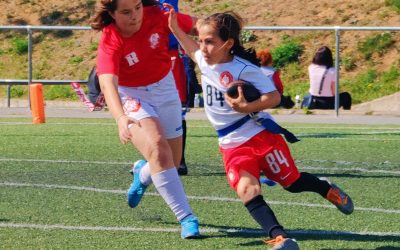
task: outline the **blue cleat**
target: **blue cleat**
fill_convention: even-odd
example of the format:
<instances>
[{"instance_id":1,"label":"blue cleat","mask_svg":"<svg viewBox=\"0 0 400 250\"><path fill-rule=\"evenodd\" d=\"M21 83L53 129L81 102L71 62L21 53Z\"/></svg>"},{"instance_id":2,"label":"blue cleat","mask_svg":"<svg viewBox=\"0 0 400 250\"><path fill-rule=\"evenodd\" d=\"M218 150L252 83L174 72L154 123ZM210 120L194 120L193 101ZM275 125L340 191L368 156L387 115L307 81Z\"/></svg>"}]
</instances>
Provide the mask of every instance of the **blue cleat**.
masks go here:
<instances>
[{"instance_id":1,"label":"blue cleat","mask_svg":"<svg viewBox=\"0 0 400 250\"><path fill-rule=\"evenodd\" d=\"M266 186L271 186L271 187L276 185L276 182L273 181L269 179L265 178L261 178L260 181L262 183L268 185Z\"/></svg>"},{"instance_id":2,"label":"blue cleat","mask_svg":"<svg viewBox=\"0 0 400 250\"><path fill-rule=\"evenodd\" d=\"M191 239L198 238L200 237L199 226L198 218L192 215L187 216L187 217L180 221L182 229L181 234L181 238L184 239Z\"/></svg>"},{"instance_id":3,"label":"blue cleat","mask_svg":"<svg viewBox=\"0 0 400 250\"><path fill-rule=\"evenodd\" d=\"M127 200L128 204L131 208L135 208L139 203L147 187L147 185L142 184L140 180L140 172L147 162L147 161L143 160L139 160L134 163L133 167L130 172L133 176L133 181L127 193Z\"/></svg>"}]
</instances>

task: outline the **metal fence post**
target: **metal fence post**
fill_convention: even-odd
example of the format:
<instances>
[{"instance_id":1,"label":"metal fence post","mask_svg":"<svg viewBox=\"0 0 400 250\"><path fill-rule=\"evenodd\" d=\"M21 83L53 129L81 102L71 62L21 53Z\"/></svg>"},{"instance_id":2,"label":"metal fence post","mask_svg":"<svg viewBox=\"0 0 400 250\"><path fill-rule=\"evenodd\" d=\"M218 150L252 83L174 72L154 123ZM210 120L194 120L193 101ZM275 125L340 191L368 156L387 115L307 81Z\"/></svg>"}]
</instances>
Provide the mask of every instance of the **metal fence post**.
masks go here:
<instances>
[{"instance_id":1,"label":"metal fence post","mask_svg":"<svg viewBox=\"0 0 400 250\"><path fill-rule=\"evenodd\" d=\"M335 107L336 117L340 116L339 115L340 100L339 99L339 83L340 65L340 27L336 26L335 29L336 45L336 56L335 60L336 74L336 80L335 99Z\"/></svg>"},{"instance_id":2,"label":"metal fence post","mask_svg":"<svg viewBox=\"0 0 400 250\"><path fill-rule=\"evenodd\" d=\"M7 85L7 107L10 108L10 104L11 92L10 94L11 89L11 85Z\"/></svg>"},{"instance_id":3,"label":"metal fence post","mask_svg":"<svg viewBox=\"0 0 400 250\"><path fill-rule=\"evenodd\" d=\"M32 42L32 31L31 26L27 26L28 38L28 100L29 108L31 108L30 91L30 85L32 82L32 47L33 49Z\"/></svg>"}]
</instances>

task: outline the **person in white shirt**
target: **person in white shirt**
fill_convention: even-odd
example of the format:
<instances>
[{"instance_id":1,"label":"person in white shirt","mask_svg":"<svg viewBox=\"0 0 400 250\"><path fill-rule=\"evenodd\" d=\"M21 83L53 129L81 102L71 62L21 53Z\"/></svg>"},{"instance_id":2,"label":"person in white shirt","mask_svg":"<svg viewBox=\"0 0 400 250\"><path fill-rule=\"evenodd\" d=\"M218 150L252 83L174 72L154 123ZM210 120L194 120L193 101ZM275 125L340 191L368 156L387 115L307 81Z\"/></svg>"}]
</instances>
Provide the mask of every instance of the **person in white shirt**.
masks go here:
<instances>
[{"instance_id":1,"label":"person in white shirt","mask_svg":"<svg viewBox=\"0 0 400 250\"><path fill-rule=\"evenodd\" d=\"M334 204L344 213L348 214L353 211L353 205L350 197L337 187L325 180L321 180L309 173L299 172L290 153L288 146L280 134L284 134L289 141L295 142L297 138L291 138L287 135L287 131L274 122L271 116L263 110L277 105L280 101L280 95L271 80L262 73L254 49L246 49L241 45L239 37L242 29L242 19L234 12L217 13L198 21L197 27L199 40L199 44L180 29L177 23L176 13L170 5L169 27L189 56L198 64L201 74L205 111L208 118L217 132L220 149L223 157L227 179L230 185L236 192L250 214L272 240L264 241L275 246L271 249L299 249L297 242L289 237L262 196L259 178L261 170L269 179L278 183L290 192L296 193L306 191L316 192ZM233 83L238 81L247 82L254 85L259 91L261 95L257 100L247 102L244 96L242 87L238 87L238 97L234 98L227 96L227 91ZM259 119L253 120L249 114L256 112ZM264 126L265 121L272 127ZM262 126L256 122L261 121Z\"/></svg>"},{"instance_id":2,"label":"person in white shirt","mask_svg":"<svg viewBox=\"0 0 400 250\"><path fill-rule=\"evenodd\" d=\"M335 98L336 88L336 70L333 64L332 51L326 46L321 46L316 52L311 63L308 68L310 84L309 92L310 96L309 98L313 98L315 100L306 104L303 101L303 105L311 109L334 109ZM339 94L339 101L340 107L343 107L343 109L351 109L351 97L348 92L344 92Z\"/></svg>"}]
</instances>

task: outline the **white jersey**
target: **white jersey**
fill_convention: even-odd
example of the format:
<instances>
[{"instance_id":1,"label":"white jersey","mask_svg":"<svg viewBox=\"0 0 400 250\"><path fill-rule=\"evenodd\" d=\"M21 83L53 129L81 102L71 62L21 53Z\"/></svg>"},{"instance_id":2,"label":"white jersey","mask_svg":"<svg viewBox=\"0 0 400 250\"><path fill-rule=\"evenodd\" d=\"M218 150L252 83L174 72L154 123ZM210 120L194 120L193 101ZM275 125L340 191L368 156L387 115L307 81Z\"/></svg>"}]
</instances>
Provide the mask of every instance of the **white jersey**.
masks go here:
<instances>
[{"instance_id":1,"label":"white jersey","mask_svg":"<svg viewBox=\"0 0 400 250\"><path fill-rule=\"evenodd\" d=\"M247 115L247 114L237 112L230 107L224 100L224 95L228 89L228 84L234 81L241 80L251 83L263 94L271 92L276 90L274 83L262 73L259 67L242 58L235 56L231 62L213 65L208 65L205 60L200 50L196 50L195 58L201 72L201 79L203 92L205 112L209 120L216 130L224 129ZM222 137L219 137L219 145L223 148L234 148L244 143L264 129L263 127L256 124L253 120L249 120L237 129ZM260 116L265 117L272 118L267 112L259 112Z\"/></svg>"},{"instance_id":2,"label":"white jersey","mask_svg":"<svg viewBox=\"0 0 400 250\"><path fill-rule=\"evenodd\" d=\"M260 68L263 73L269 78L271 79L272 82L273 80L273 76L276 70L272 67L266 66L261 66Z\"/></svg>"}]
</instances>

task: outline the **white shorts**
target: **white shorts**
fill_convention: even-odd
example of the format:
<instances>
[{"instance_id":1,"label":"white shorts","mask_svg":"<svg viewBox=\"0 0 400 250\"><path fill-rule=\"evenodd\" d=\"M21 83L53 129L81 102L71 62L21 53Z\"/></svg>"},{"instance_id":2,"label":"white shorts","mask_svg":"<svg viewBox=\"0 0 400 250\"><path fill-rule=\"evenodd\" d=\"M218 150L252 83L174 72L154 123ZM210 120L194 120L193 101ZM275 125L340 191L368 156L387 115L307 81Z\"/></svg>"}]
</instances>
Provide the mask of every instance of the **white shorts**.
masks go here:
<instances>
[{"instance_id":1,"label":"white shorts","mask_svg":"<svg viewBox=\"0 0 400 250\"><path fill-rule=\"evenodd\" d=\"M118 90L125 114L132 118L139 120L150 117L155 117L159 119L162 128L165 136L168 139L172 139L181 136L183 132L182 125L181 104L173 76L171 70L163 79L158 82L142 87L129 87L119 86Z\"/></svg>"}]
</instances>

